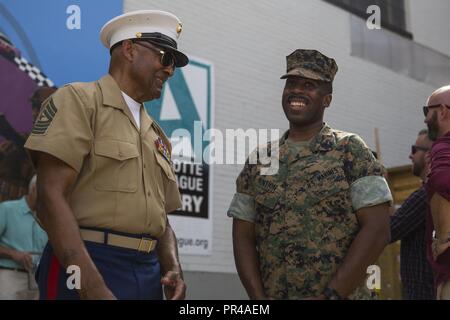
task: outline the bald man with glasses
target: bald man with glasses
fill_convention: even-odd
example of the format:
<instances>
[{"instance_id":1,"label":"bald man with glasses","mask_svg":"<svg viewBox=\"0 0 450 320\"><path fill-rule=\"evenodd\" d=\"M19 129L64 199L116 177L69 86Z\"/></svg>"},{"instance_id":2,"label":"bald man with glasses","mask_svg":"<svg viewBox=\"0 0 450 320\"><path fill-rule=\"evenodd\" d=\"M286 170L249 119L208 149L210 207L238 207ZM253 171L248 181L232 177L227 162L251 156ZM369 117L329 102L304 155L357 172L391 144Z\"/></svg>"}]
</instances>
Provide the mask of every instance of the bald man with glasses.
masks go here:
<instances>
[{"instance_id":1,"label":"bald man with glasses","mask_svg":"<svg viewBox=\"0 0 450 320\"><path fill-rule=\"evenodd\" d=\"M429 208L427 223L428 257L435 273L435 282L437 299L450 300L450 106L450 86L443 86L432 93L428 99L427 104L424 108L425 122L427 124L430 138L435 141L432 147L430 155L430 171L426 185Z\"/></svg>"}]
</instances>

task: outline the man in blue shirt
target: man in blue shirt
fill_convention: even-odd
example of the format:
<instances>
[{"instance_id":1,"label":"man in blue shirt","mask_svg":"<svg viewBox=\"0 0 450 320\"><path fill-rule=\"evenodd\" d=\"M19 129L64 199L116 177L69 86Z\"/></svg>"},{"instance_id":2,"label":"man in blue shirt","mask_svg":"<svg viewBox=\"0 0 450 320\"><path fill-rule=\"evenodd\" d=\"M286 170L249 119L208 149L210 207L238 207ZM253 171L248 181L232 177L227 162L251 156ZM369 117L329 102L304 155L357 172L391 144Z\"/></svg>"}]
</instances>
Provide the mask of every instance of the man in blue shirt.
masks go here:
<instances>
[{"instance_id":1,"label":"man in blue shirt","mask_svg":"<svg viewBox=\"0 0 450 320\"><path fill-rule=\"evenodd\" d=\"M37 259L42 252L48 240L45 232L39 225L35 218L36 195L36 175L30 181L28 194L20 199L0 203L0 299L21 299L34 298L35 292L30 291L34 281L33 277L29 278L32 274L33 270L33 266L37 264Z\"/></svg>"}]
</instances>

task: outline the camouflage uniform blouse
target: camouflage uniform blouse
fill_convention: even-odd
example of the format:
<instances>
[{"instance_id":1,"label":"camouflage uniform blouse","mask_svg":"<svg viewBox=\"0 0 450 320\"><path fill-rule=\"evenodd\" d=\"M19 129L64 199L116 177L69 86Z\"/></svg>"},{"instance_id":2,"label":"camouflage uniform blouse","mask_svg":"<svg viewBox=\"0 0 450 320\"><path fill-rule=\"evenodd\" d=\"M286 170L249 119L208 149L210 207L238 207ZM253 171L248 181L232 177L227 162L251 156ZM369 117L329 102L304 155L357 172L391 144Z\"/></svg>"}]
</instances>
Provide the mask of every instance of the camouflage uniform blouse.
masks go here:
<instances>
[{"instance_id":1,"label":"camouflage uniform blouse","mask_svg":"<svg viewBox=\"0 0 450 320\"><path fill-rule=\"evenodd\" d=\"M228 211L228 216L255 223L256 240L262 278L266 294L270 297L278 299L295 299L319 295L329 283L343 260L359 228L355 213L358 209L391 201L392 197L388 186L382 175L382 167L359 136L351 133L334 130L325 124L319 134L311 140L309 144L296 154L290 153L287 138L287 131L279 141L279 169L276 175L260 175L262 164L249 164L249 160L236 180L237 190ZM356 290L350 298L370 298L370 292L362 287Z\"/></svg>"}]
</instances>

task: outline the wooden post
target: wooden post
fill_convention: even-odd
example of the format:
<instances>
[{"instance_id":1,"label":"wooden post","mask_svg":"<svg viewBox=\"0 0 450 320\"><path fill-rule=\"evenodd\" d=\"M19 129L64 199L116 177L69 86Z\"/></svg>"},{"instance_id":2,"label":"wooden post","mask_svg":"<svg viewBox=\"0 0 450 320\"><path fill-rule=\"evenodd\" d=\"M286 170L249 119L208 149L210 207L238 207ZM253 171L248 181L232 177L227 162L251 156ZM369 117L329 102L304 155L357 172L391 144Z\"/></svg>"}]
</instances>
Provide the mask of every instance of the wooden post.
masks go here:
<instances>
[{"instance_id":1,"label":"wooden post","mask_svg":"<svg viewBox=\"0 0 450 320\"><path fill-rule=\"evenodd\" d=\"M382 164L383 164L381 155L381 151L379 135L379 130L376 126L374 129L374 133L375 145L376 150L375 150L377 154L379 162Z\"/></svg>"}]
</instances>

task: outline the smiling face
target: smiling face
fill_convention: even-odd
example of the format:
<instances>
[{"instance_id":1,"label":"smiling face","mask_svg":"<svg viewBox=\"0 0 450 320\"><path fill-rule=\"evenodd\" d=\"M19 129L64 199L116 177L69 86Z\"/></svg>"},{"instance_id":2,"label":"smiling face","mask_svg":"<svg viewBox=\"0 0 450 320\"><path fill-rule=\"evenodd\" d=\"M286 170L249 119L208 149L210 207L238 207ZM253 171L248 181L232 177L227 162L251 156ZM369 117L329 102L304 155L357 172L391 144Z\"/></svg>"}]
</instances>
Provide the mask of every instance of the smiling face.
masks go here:
<instances>
[{"instance_id":1,"label":"smiling face","mask_svg":"<svg viewBox=\"0 0 450 320\"><path fill-rule=\"evenodd\" d=\"M331 101L331 93L325 82L299 77L289 77L286 81L282 97L282 104L284 112L291 126L298 127L302 127L318 123L323 121L324 108L328 107Z\"/></svg>"},{"instance_id":2,"label":"smiling face","mask_svg":"<svg viewBox=\"0 0 450 320\"><path fill-rule=\"evenodd\" d=\"M174 71L174 66L163 66L161 62L161 54L156 50L152 49L153 47L159 49L154 45L150 49L151 44L144 44L140 45L136 44L132 44L134 52L134 55L129 72L130 77L133 81L134 86L139 95L139 101L142 102L160 98L163 86L167 79L173 75Z\"/></svg>"}]
</instances>

